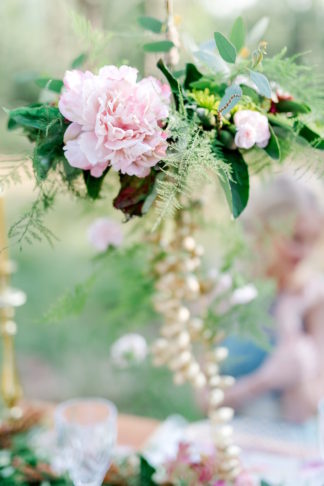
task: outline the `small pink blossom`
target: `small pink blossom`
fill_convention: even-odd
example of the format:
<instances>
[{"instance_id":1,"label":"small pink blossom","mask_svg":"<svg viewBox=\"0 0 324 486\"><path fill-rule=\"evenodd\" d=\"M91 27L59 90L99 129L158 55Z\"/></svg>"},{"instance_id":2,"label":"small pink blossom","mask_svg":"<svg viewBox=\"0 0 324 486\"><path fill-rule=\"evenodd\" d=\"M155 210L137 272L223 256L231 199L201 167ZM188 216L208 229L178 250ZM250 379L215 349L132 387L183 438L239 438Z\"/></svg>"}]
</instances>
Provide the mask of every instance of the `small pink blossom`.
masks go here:
<instances>
[{"instance_id":1,"label":"small pink blossom","mask_svg":"<svg viewBox=\"0 0 324 486\"><path fill-rule=\"evenodd\" d=\"M268 145L271 135L267 117L259 112L251 110L240 110L234 114L234 121L237 131L235 138L235 142L238 147L246 149L252 148L256 144L259 148L264 148Z\"/></svg>"},{"instance_id":2,"label":"small pink blossom","mask_svg":"<svg viewBox=\"0 0 324 486\"><path fill-rule=\"evenodd\" d=\"M117 247L121 245L123 241L123 233L120 224L108 218L98 218L91 224L88 230L88 237L89 241L94 247L97 251L102 252L106 251L109 246L113 246Z\"/></svg>"},{"instance_id":3,"label":"small pink blossom","mask_svg":"<svg viewBox=\"0 0 324 486\"><path fill-rule=\"evenodd\" d=\"M63 116L68 120L72 122L66 130L64 138L64 148L65 156L71 166L90 171L94 177L100 177L108 166L121 173L141 177L147 176L151 168L164 157L167 149L166 132L163 128L163 122L168 117L171 92L169 86L150 76L137 82L137 70L128 66L104 66L96 76L88 71L84 72L76 70L66 72L64 79L65 88L59 100L59 108Z\"/></svg>"}]
</instances>

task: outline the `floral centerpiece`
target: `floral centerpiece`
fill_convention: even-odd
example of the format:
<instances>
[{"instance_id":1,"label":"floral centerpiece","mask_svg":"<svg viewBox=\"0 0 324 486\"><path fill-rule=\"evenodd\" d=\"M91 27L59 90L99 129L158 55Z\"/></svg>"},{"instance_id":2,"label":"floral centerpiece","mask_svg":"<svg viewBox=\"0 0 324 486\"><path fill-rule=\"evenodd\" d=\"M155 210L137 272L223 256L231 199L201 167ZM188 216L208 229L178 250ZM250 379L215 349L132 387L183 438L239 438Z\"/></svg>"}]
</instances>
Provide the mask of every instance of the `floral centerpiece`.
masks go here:
<instances>
[{"instance_id":1,"label":"floral centerpiece","mask_svg":"<svg viewBox=\"0 0 324 486\"><path fill-rule=\"evenodd\" d=\"M170 51L165 62L161 59L158 63L162 79L151 76L140 78L137 69L129 66L103 66L97 73L73 69L66 72L63 80L41 79L38 84L57 93L57 100L49 103L38 103L8 111L8 130L20 128L34 145L32 160L34 173L39 189L39 196L31 211L12 228L11 234L20 240L30 230L33 237L52 239L39 217L43 209L51 206L55 196L64 187L78 197L101 198L106 179L114 180L114 207L122 211L128 219L157 211L153 232L148 237L156 250L152 263L156 284L155 309L165 317L160 336L153 347L155 364L168 366L174 373L176 383L190 382L198 388L207 387L209 394L208 413L212 423L217 455L217 471L213 471L213 482L217 475L217 484L238 478L242 470L238 449L233 443L230 421L234 411L222 405L225 389L233 383L233 378L219 375L221 363L227 356L227 349L220 345L225 334L206 331L202 312L191 309L191 303L211 289L210 281L202 279L199 272L203 248L195 241L194 232L198 225L195 210L199 208L194 187L210 181L213 174L223 189L233 216L238 217L247 205L249 194L249 173L255 167L274 167L290 155L310 149L313 159L324 147L319 127L323 114L324 94L321 79L293 58L286 58L284 52L272 58L266 58L266 43L262 41L250 54L245 47L245 31L242 19L236 19L229 37L215 31L212 48L198 50L192 54L197 63L186 63L180 71L173 68L179 44L170 11L166 23L146 16L139 21L145 28L169 38L144 45L146 51ZM200 363L195 354L194 342L203 343L207 349L204 362ZM165 218L171 218L173 231L165 238L163 230ZM119 182L110 175L117 171Z\"/></svg>"}]
</instances>

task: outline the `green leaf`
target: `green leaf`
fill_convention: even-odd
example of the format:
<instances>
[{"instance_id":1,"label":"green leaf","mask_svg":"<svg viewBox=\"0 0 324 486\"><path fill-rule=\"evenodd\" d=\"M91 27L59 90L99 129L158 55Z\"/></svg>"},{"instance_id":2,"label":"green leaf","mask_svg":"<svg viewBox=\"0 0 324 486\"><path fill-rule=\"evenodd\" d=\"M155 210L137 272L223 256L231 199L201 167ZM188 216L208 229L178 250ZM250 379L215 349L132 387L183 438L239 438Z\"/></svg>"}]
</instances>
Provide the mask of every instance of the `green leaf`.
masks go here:
<instances>
[{"instance_id":1,"label":"green leaf","mask_svg":"<svg viewBox=\"0 0 324 486\"><path fill-rule=\"evenodd\" d=\"M261 95L267 98L271 98L271 89L270 84L266 76L262 73L250 70L250 77L257 87Z\"/></svg>"},{"instance_id":2,"label":"green leaf","mask_svg":"<svg viewBox=\"0 0 324 486\"><path fill-rule=\"evenodd\" d=\"M58 93L60 93L63 86L63 81L59 79L44 78L40 78L36 80L35 79L35 83L41 88L49 90Z\"/></svg>"},{"instance_id":3,"label":"green leaf","mask_svg":"<svg viewBox=\"0 0 324 486\"><path fill-rule=\"evenodd\" d=\"M103 173L101 177L93 177L90 173L90 171L83 171L83 175L85 183L87 189L87 193L90 198L94 200L99 198L101 189L103 182L104 179L110 168L111 167L107 167Z\"/></svg>"},{"instance_id":4,"label":"green leaf","mask_svg":"<svg viewBox=\"0 0 324 486\"><path fill-rule=\"evenodd\" d=\"M174 47L174 43L172 41L168 40L161 40L163 41L158 41L144 44L142 49L146 52L154 53L163 52L168 52Z\"/></svg>"},{"instance_id":5,"label":"green leaf","mask_svg":"<svg viewBox=\"0 0 324 486\"><path fill-rule=\"evenodd\" d=\"M290 112L294 114L300 114L298 113L306 114L311 112L311 109L307 104L303 103L299 103L293 100L281 100L276 104L276 108L278 112Z\"/></svg>"},{"instance_id":6,"label":"green leaf","mask_svg":"<svg viewBox=\"0 0 324 486\"><path fill-rule=\"evenodd\" d=\"M269 125L269 127L271 135L268 145L264 148L265 152L273 159L276 160L280 160L281 155L280 151L280 147L278 139L271 125Z\"/></svg>"},{"instance_id":7,"label":"green leaf","mask_svg":"<svg viewBox=\"0 0 324 486\"><path fill-rule=\"evenodd\" d=\"M253 102L258 105L260 102L260 97L256 90L251 87L244 84L241 84L242 93L244 96L248 96L252 101Z\"/></svg>"},{"instance_id":8,"label":"green leaf","mask_svg":"<svg viewBox=\"0 0 324 486\"><path fill-rule=\"evenodd\" d=\"M148 461L142 456L140 458L140 483L138 483L142 486L156 486L156 484L153 480L153 475L154 475L156 471L154 467L150 465Z\"/></svg>"},{"instance_id":9,"label":"green leaf","mask_svg":"<svg viewBox=\"0 0 324 486\"><path fill-rule=\"evenodd\" d=\"M245 44L245 28L243 20L241 16L235 20L235 21L232 28L230 36L230 40L235 47L238 53L243 48Z\"/></svg>"},{"instance_id":10,"label":"green leaf","mask_svg":"<svg viewBox=\"0 0 324 486\"><path fill-rule=\"evenodd\" d=\"M249 198L249 176L248 167L240 152L236 150L229 150L224 147L222 150L224 156L224 160L230 165L232 170L231 175L231 180L230 178L229 183L231 194L231 202L230 206L233 215L236 219L242 213L246 206ZM228 191L228 185L224 184L223 185L227 199L229 198Z\"/></svg>"},{"instance_id":11,"label":"green leaf","mask_svg":"<svg viewBox=\"0 0 324 486\"><path fill-rule=\"evenodd\" d=\"M35 129L43 131L47 131L49 125L58 121L63 121L62 115L60 113L57 107L52 106L48 104L36 104L25 107L17 108L9 111L8 129L10 130L14 129L18 127L23 127L29 129Z\"/></svg>"},{"instance_id":12,"label":"green leaf","mask_svg":"<svg viewBox=\"0 0 324 486\"><path fill-rule=\"evenodd\" d=\"M194 56L201 62L206 65L209 69L215 73L226 73L226 72L228 68L221 57L213 52L206 50L199 50L195 52L194 51Z\"/></svg>"},{"instance_id":13,"label":"green leaf","mask_svg":"<svg viewBox=\"0 0 324 486\"><path fill-rule=\"evenodd\" d=\"M186 89L190 89L191 85L191 83L198 81L202 78L202 75L193 63L187 63L186 66L185 76L184 87Z\"/></svg>"},{"instance_id":14,"label":"green leaf","mask_svg":"<svg viewBox=\"0 0 324 486\"><path fill-rule=\"evenodd\" d=\"M242 91L240 87L240 86L233 84L227 88L218 108L219 113L223 114L221 115L226 115L240 100L242 95Z\"/></svg>"},{"instance_id":15,"label":"green leaf","mask_svg":"<svg viewBox=\"0 0 324 486\"><path fill-rule=\"evenodd\" d=\"M298 135L306 140L309 144L315 148L320 150L324 150L324 139L317 133L305 124L299 121L298 121L294 124L294 128L296 132L297 130Z\"/></svg>"},{"instance_id":16,"label":"green leaf","mask_svg":"<svg viewBox=\"0 0 324 486\"><path fill-rule=\"evenodd\" d=\"M168 68L167 68L162 59L160 59L157 64L157 66L164 75L166 78L170 86L175 102L176 107L178 110L180 103L180 95L184 96L183 95L180 83L179 82L173 75Z\"/></svg>"},{"instance_id":17,"label":"green leaf","mask_svg":"<svg viewBox=\"0 0 324 486\"><path fill-rule=\"evenodd\" d=\"M219 32L215 32L214 35L215 41L220 55L226 62L234 64L236 60L236 55L237 55L235 46L222 34Z\"/></svg>"},{"instance_id":18,"label":"green leaf","mask_svg":"<svg viewBox=\"0 0 324 486\"><path fill-rule=\"evenodd\" d=\"M74 59L71 64L71 68L74 69L76 69L80 67L85 63L88 58L88 54L86 53L82 53Z\"/></svg>"},{"instance_id":19,"label":"green leaf","mask_svg":"<svg viewBox=\"0 0 324 486\"><path fill-rule=\"evenodd\" d=\"M161 33L161 32L163 28L163 22L153 17L147 16L142 16L137 19L138 24L145 29L151 31L155 33Z\"/></svg>"}]
</instances>

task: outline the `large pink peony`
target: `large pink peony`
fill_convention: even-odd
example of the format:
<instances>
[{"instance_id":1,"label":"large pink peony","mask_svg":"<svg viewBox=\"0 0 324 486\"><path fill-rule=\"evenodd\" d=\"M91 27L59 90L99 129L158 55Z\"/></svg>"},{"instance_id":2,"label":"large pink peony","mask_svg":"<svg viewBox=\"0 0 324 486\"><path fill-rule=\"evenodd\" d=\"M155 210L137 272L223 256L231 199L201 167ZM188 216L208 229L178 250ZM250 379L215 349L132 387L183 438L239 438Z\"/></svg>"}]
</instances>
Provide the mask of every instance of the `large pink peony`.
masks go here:
<instances>
[{"instance_id":1,"label":"large pink peony","mask_svg":"<svg viewBox=\"0 0 324 486\"><path fill-rule=\"evenodd\" d=\"M271 136L267 117L259 112L250 110L242 110L235 113L234 117L234 121L237 131L235 137L235 144L240 148L248 149L252 148L255 144L261 148L265 148L268 144Z\"/></svg>"},{"instance_id":2,"label":"large pink peony","mask_svg":"<svg viewBox=\"0 0 324 486\"><path fill-rule=\"evenodd\" d=\"M169 112L170 94L170 88L153 77L144 78L137 83L137 70L127 66L104 66L97 76L88 71L84 72L76 70L66 72L64 79L64 90L59 101L59 109L63 116L71 122L65 133L64 140L65 144L64 149L66 157L71 166L90 171L94 177L100 177L105 169L110 165L115 170L125 174L141 177L147 176L154 165L164 157L167 147L166 132L162 127L162 123L167 117Z\"/></svg>"}]
</instances>

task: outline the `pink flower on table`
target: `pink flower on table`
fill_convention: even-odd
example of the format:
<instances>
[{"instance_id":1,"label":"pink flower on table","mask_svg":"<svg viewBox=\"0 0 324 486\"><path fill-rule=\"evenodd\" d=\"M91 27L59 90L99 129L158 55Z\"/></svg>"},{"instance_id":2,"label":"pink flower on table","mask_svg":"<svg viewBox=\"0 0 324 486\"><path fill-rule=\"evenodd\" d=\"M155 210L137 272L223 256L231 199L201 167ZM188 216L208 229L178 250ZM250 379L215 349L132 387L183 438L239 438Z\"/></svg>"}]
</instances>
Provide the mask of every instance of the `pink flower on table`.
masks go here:
<instances>
[{"instance_id":1,"label":"pink flower on table","mask_svg":"<svg viewBox=\"0 0 324 486\"><path fill-rule=\"evenodd\" d=\"M88 237L89 241L94 247L97 251L102 252L106 251L109 246L113 246L117 247L121 245L123 241L123 233L120 224L116 222L109 218L98 218L92 223L88 229Z\"/></svg>"},{"instance_id":2,"label":"pink flower on table","mask_svg":"<svg viewBox=\"0 0 324 486\"><path fill-rule=\"evenodd\" d=\"M167 134L163 127L163 123L168 116L171 92L169 86L150 76L137 82L137 70L127 66L104 66L96 76L88 71L84 72L76 70L66 72L64 79L65 88L59 100L59 108L63 116L68 120L72 122L66 130L64 138L64 148L65 156L71 166L90 171L94 177L100 177L106 168L110 166L115 170L125 174L146 177L149 173L151 168L155 165L165 156L167 148Z\"/></svg>"},{"instance_id":3,"label":"pink flower on table","mask_svg":"<svg viewBox=\"0 0 324 486\"><path fill-rule=\"evenodd\" d=\"M250 110L242 110L235 113L234 117L234 121L237 131L235 138L235 143L239 148L250 149L256 144L259 148L264 148L268 145L271 135L267 117L259 112Z\"/></svg>"}]
</instances>

